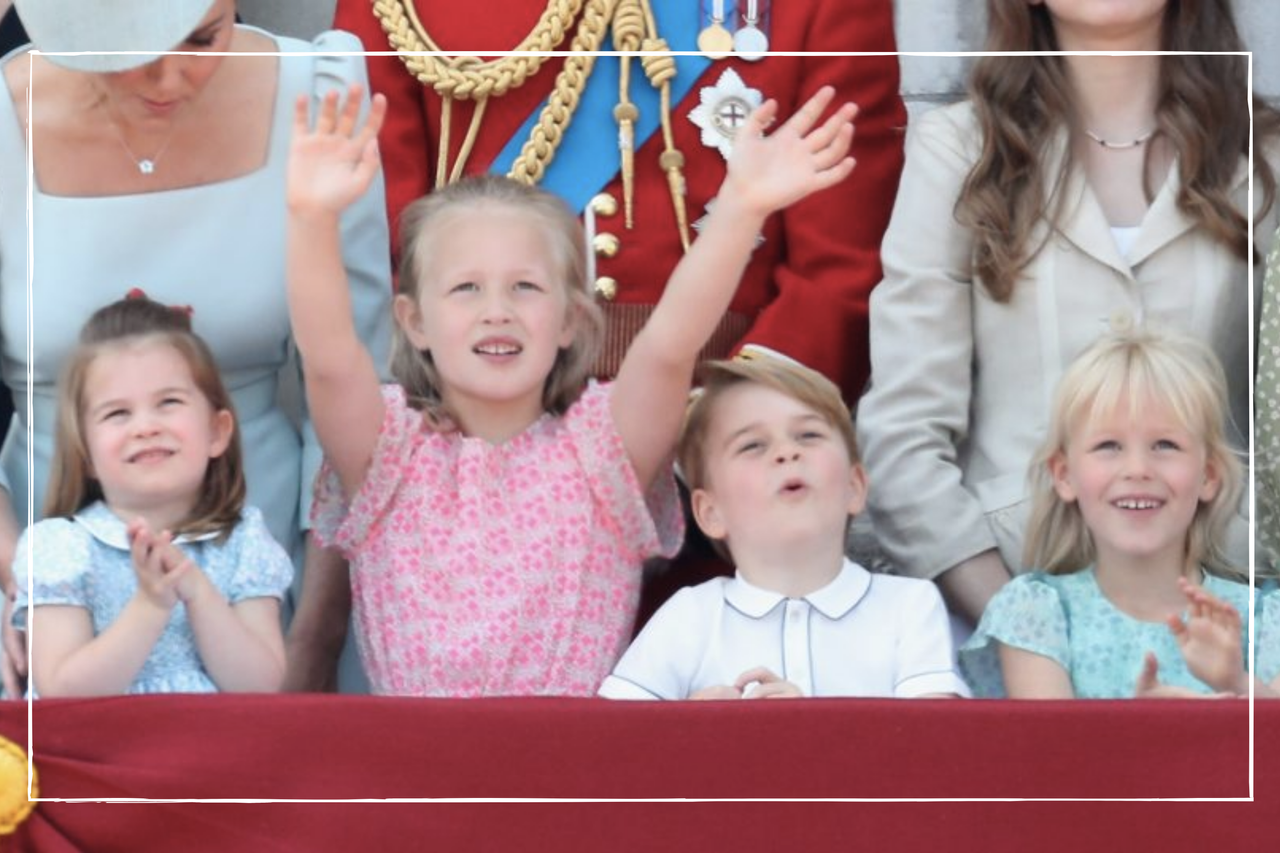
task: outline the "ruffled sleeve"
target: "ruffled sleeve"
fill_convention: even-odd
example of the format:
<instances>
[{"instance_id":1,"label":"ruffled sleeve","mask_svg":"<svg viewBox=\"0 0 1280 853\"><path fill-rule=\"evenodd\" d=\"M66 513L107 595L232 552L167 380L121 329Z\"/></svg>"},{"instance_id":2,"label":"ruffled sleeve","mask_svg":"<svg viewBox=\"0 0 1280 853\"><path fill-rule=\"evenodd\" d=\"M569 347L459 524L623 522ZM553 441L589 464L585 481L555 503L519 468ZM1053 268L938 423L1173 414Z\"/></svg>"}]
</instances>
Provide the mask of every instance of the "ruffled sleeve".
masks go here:
<instances>
[{"instance_id":1,"label":"ruffled sleeve","mask_svg":"<svg viewBox=\"0 0 1280 853\"><path fill-rule=\"evenodd\" d=\"M647 493L642 490L613 418L609 402L611 385L593 381L564 416L564 425L571 438L573 450L589 483L592 494L613 525L619 542L639 559L655 556L672 557L678 551L683 541L684 521L674 477L674 469L669 466L656 476Z\"/></svg>"},{"instance_id":2,"label":"ruffled sleeve","mask_svg":"<svg viewBox=\"0 0 1280 853\"><path fill-rule=\"evenodd\" d=\"M223 591L229 602L234 603L248 598L262 597L283 598L292 581L293 565L287 552L270 534L260 511L253 507L245 507L241 520L226 547L233 551L236 564L229 588Z\"/></svg>"},{"instance_id":3,"label":"ruffled sleeve","mask_svg":"<svg viewBox=\"0 0 1280 853\"><path fill-rule=\"evenodd\" d=\"M1046 574L1036 572L1015 578L1003 587L990 601L974 634L960 650L959 659L962 672L977 698L1005 697L997 649L997 642L1052 659L1069 671L1071 667L1067 612L1058 590Z\"/></svg>"},{"instance_id":4,"label":"ruffled sleeve","mask_svg":"<svg viewBox=\"0 0 1280 853\"><path fill-rule=\"evenodd\" d=\"M448 441L448 436L428 431L424 425L422 413L407 406L403 389L396 384L382 387L384 417L369 469L359 489L350 502L345 501L338 475L326 461L316 480L311 519L314 532L324 547L338 547L350 560L360 548L372 528L388 510L402 482L418 465L434 464L430 456L415 460L415 454L428 441Z\"/></svg>"},{"instance_id":5,"label":"ruffled sleeve","mask_svg":"<svg viewBox=\"0 0 1280 853\"><path fill-rule=\"evenodd\" d=\"M386 217L384 179L380 170L365 194L346 210L341 219L341 250L350 290L351 308L357 335L371 355L374 365L384 380L388 380L392 289L390 263L390 238ZM367 113L369 94L364 58L359 55L319 55L323 51L360 53L364 49L358 38L347 32L330 31L320 34L313 43L314 59L311 82L312 110L313 114L326 94L335 91L345 95L352 82L361 84L364 92L363 113ZM309 417L305 417L303 423L302 483L312 483L320 468L323 454ZM298 518L311 518L311 490L303 488Z\"/></svg>"},{"instance_id":6,"label":"ruffled sleeve","mask_svg":"<svg viewBox=\"0 0 1280 853\"><path fill-rule=\"evenodd\" d=\"M29 607L44 605L71 605L90 608L92 591L90 587L90 557L92 538L86 530L70 520L58 518L44 520L25 530L18 540L13 568L19 588L11 623L21 630L27 630ZM32 596L28 599L28 582Z\"/></svg>"},{"instance_id":7,"label":"ruffled sleeve","mask_svg":"<svg viewBox=\"0 0 1280 853\"><path fill-rule=\"evenodd\" d=\"M1280 675L1280 588L1273 587L1260 595L1256 628L1255 668L1257 677L1269 684Z\"/></svg>"}]
</instances>

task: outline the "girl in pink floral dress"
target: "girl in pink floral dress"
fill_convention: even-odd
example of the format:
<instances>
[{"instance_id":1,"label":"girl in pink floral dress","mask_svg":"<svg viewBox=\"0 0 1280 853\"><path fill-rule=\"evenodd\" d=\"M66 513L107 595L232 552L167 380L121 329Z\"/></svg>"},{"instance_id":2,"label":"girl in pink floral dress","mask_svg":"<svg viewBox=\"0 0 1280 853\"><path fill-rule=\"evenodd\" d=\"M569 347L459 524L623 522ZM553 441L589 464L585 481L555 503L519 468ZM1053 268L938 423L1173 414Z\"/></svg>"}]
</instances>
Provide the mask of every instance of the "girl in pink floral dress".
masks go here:
<instances>
[{"instance_id":1,"label":"girl in pink floral dress","mask_svg":"<svg viewBox=\"0 0 1280 853\"><path fill-rule=\"evenodd\" d=\"M531 694L592 695L622 651L632 630L644 558L675 553L683 528L670 462L698 352L727 307L766 215L848 176L854 107L845 104L819 125L833 93L825 88L774 133L763 135L778 107L766 102L740 131L717 204L611 384L587 381L603 327L586 282L582 232L576 218L555 196L498 177L468 179L424 198L405 211L392 372L398 384L380 388L374 364L355 334L340 253L338 215L360 195L379 167L375 140L386 106L379 95L363 128L358 121L359 92L354 87L343 105L328 97L309 131L306 102L298 102L289 174L288 285L291 319L302 356L311 415L327 458L313 520L317 534L349 556L358 647L375 693L450 697Z\"/></svg>"}]
</instances>

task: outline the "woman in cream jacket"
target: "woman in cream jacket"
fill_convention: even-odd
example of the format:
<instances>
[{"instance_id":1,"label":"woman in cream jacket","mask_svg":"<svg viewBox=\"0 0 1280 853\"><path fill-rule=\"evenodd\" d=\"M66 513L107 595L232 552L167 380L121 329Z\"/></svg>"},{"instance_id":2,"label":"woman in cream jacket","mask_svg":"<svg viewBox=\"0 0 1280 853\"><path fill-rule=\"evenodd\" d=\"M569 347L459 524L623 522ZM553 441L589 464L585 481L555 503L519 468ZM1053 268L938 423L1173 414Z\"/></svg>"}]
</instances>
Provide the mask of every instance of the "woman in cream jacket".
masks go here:
<instances>
[{"instance_id":1,"label":"woman in cream jacket","mask_svg":"<svg viewBox=\"0 0 1280 853\"><path fill-rule=\"evenodd\" d=\"M1097 336L1110 329L1144 322L1186 330L1208 341L1223 362L1231 382L1231 436L1238 447L1248 447L1249 303L1255 256L1265 256L1276 222L1273 169L1260 156L1253 215L1270 208L1257 225L1258 255L1250 254L1246 218L1249 194L1247 92L1239 57L1066 56L984 58L974 68L973 99L923 116L908 138L906 168L881 254L886 276L871 299L872 385L858 409L859 431L870 479L870 509L882 547L905 574L937 579L953 610L976 622L989 598L1023 563L1027 461L1044 434L1050 396L1064 367ZM1133 2L1105 11L1066 1L989 0L989 47L994 50L1239 50L1228 2ZM1247 566L1247 528L1241 523L1234 554ZM1259 128L1273 127L1275 114L1258 107ZM1265 152L1277 163L1274 137Z\"/></svg>"}]
</instances>

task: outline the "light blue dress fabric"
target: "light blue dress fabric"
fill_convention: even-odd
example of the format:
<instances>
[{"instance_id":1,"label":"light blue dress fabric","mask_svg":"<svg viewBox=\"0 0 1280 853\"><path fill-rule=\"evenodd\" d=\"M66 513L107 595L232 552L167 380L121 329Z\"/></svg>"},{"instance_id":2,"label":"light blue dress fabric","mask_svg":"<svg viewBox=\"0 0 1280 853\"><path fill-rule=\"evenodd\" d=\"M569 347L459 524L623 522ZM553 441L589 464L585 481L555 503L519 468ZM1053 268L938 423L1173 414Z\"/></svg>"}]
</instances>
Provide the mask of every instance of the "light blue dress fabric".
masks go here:
<instances>
[{"instance_id":1,"label":"light blue dress fabric","mask_svg":"<svg viewBox=\"0 0 1280 853\"><path fill-rule=\"evenodd\" d=\"M1140 621L1120 611L1101 592L1092 568L1059 576L1036 572L1011 579L990 601L975 632L958 653L961 670L977 698L1005 697L996 641L1053 659L1068 672L1077 698L1131 698L1147 651L1156 654L1162 684L1189 688L1202 693L1214 692L1189 673L1172 634L1166 624ZM1207 575L1203 585L1211 593L1234 606L1243 618L1242 643L1246 641L1249 588L1245 585Z\"/></svg>"},{"instance_id":2,"label":"light blue dress fabric","mask_svg":"<svg viewBox=\"0 0 1280 853\"><path fill-rule=\"evenodd\" d=\"M12 622L23 631L27 629L29 608L44 605L69 605L83 607L90 611L95 637L115 621L138 589L124 522L99 501L83 509L72 519L46 519L25 530L19 541L13 570L20 586ZM247 506L236 529L221 543L212 535L179 538L175 541L232 604L255 597L282 598L292 579L292 560L267 531L260 511ZM216 686L202 664L184 605L180 602L174 607L166 628L127 693L218 692ZM27 598L28 579L32 586L32 598Z\"/></svg>"},{"instance_id":3,"label":"light blue dress fabric","mask_svg":"<svg viewBox=\"0 0 1280 853\"><path fill-rule=\"evenodd\" d=\"M278 58L279 82L266 164L256 171L225 181L183 189L116 197L56 197L33 188L31 229L34 248L32 360L27 359L27 180L24 141L12 99L0 96L0 375L13 391L17 412L0 459L20 527L27 519L28 398L33 406L34 448L34 517L39 518L52 455L57 376L84 323L93 311L137 287L161 302L193 306L193 326L211 347L234 401L241 428L249 504L262 508L270 531L287 549L299 553L299 529L308 517L311 484L322 454L304 415L300 428L278 401L279 384L297 382L297 362L291 335L285 288L285 171L295 99L304 92L313 94L313 107L324 93L366 80L363 56L315 56L316 51L361 51L357 38L337 32L320 35L314 43L278 37L279 50L299 55ZM380 368L386 364L391 317L388 237L382 178L343 216L342 243L357 330ZM27 62L20 50L3 62ZM28 365L35 375L28 387Z\"/></svg>"},{"instance_id":4,"label":"light blue dress fabric","mask_svg":"<svg viewBox=\"0 0 1280 853\"><path fill-rule=\"evenodd\" d=\"M1255 655L1255 671L1258 678L1269 684L1280 677L1280 589L1275 582L1271 581L1259 593L1257 599L1257 623L1255 631L1256 640Z\"/></svg>"}]
</instances>

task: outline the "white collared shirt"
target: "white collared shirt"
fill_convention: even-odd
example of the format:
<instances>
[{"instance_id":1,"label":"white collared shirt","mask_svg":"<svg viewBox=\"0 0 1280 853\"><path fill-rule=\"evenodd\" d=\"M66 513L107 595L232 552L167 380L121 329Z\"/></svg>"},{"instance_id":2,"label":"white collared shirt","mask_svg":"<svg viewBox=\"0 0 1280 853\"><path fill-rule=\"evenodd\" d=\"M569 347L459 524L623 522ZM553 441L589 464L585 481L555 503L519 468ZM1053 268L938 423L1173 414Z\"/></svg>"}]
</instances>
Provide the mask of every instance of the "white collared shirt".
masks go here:
<instances>
[{"instance_id":1,"label":"white collared shirt","mask_svg":"<svg viewBox=\"0 0 1280 853\"><path fill-rule=\"evenodd\" d=\"M947 612L937 589L931 582L872 573L847 558L838 576L826 586L802 598L792 598L751 585L740 576L720 578L678 592L652 618L599 689L599 694L608 698L683 699L705 687L732 684L744 671L763 666L798 686L806 696L910 697L933 693L969 694L956 668Z\"/></svg>"}]
</instances>

